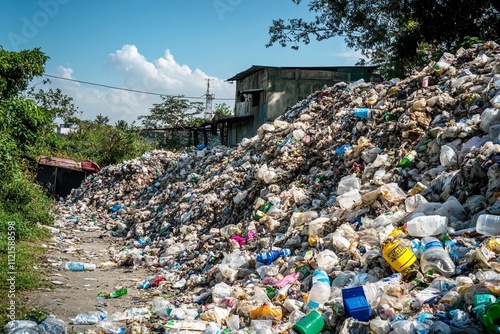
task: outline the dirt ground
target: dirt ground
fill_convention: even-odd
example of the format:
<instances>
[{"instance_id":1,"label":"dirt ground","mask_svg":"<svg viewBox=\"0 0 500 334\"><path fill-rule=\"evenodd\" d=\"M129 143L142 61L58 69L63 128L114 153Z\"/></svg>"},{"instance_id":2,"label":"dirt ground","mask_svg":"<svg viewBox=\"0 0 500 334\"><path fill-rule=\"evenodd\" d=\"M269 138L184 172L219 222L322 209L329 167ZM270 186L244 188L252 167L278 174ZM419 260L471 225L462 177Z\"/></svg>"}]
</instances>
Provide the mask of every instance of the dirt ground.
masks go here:
<instances>
[{"instance_id":1,"label":"dirt ground","mask_svg":"<svg viewBox=\"0 0 500 334\"><path fill-rule=\"evenodd\" d=\"M118 266L110 265L112 253L112 249L120 250L124 245L124 240L107 235L103 235L104 230L83 231L68 227L60 227L60 233L56 233L47 245L49 249L44 263L40 269L44 272L47 280L54 286L50 289L34 291L24 298L29 307L37 307L47 311L66 322L68 329L68 333L77 332L83 332L88 329L97 330L96 325L72 325L71 321L76 315L101 308L107 311L109 316L115 312L135 307L150 307L151 292L137 289L137 285L149 275L156 273L153 268ZM97 268L93 271L67 271L63 267L67 261L78 261L97 264ZM122 287L126 287L128 291L127 295L112 299L103 299L97 298L98 292L105 291L110 293Z\"/></svg>"}]
</instances>

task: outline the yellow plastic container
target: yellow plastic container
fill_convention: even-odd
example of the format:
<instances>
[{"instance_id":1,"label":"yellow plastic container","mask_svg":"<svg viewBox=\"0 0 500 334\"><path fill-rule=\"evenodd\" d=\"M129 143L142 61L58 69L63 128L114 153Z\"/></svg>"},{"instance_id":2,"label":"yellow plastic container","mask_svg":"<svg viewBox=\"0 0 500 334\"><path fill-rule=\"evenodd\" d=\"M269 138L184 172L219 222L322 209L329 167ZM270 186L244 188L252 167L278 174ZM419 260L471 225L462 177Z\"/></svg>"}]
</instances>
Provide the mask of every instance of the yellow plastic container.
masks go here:
<instances>
[{"instance_id":1,"label":"yellow plastic container","mask_svg":"<svg viewBox=\"0 0 500 334\"><path fill-rule=\"evenodd\" d=\"M416 261L416 257L410 248L405 246L399 241L390 242L385 245L382 250L383 257L389 264L392 268L399 272L403 271L409 267Z\"/></svg>"}]
</instances>

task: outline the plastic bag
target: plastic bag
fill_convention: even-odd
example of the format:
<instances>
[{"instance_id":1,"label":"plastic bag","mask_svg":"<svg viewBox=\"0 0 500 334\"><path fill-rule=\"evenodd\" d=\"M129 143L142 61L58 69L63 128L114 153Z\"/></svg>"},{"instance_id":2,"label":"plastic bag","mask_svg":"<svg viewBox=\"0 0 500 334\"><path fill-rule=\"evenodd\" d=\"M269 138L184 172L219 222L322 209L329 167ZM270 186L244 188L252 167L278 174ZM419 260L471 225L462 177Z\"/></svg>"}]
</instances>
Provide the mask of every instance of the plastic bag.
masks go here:
<instances>
[{"instance_id":1,"label":"plastic bag","mask_svg":"<svg viewBox=\"0 0 500 334\"><path fill-rule=\"evenodd\" d=\"M453 148L451 146L447 145L443 145L442 147L441 145L440 158L440 164L446 167L451 167L456 166L458 162L458 158L457 154Z\"/></svg>"},{"instance_id":2,"label":"plastic bag","mask_svg":"<svg viewBox=\"0 0 500 334\"><path fill-rule=\"evenodd\" d=\"M361 184L360 179L353 175L343 177L339 182L337 190L337 195L341 195L346 193L352 190L358 190L361 188Z\"/></svg>"},{"instance_id":3,"label":"plastic bag","mask_svg":"<svg viewBox=\"0 0 500 334\"><path fill-rule=\"evenodd\" d=\"M331 250L326 249L326 250L320 252L316 257L316 261L319 269L323 270L328 273L338 264L338 258L336 254Z\"/></svg>"},{"instance_id":4,"label":"plastic bag","mask_svg":"<svg viewBox=\"0 0 500 334\"><path fill-rule=\"evenodd\" d=\"M482 146L489 140L489 136L485 136L481 137L479 136L475 136L464 143L458 155L458 163L461 163L466 155L473 152L477 151ZM493 128L492 126L490 129Z\"/></svg>"},{"instance_id":5,"label":"plastic bag","mask_svg":"<svg viewBox=\"0 0 500 334\"><path fill-rule=\"evenodd\" d=\"M107 312L97 311L91 311L89 312L77 315L76 317L72 319L72 324L77 325L92 325L97 323L105 319L107 314L105 313Z\"/></svg>"},{"instance_id":6,"label":"plastic bag","mask_svg":"<svg viewBox=\"0 0 500 334\"><path fill-rule=\"evenodd\" d=\"M490 127L499 123L500 121L500 109L496 108L487 108L482 112L481 117L481 122L479 126L480 126L481 130L485 132L485 133L489 133L489 131Z\"/></svg>"}]
</instances>

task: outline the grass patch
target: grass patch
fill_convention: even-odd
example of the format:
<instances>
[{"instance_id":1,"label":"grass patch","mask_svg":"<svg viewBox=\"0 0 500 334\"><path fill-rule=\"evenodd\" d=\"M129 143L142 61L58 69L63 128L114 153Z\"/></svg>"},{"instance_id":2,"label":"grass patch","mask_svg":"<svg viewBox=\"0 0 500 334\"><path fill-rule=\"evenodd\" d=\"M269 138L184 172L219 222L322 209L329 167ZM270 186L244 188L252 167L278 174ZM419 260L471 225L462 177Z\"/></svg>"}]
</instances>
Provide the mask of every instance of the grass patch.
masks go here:
<instances>
[{"instance_id":1,"label":"grass patch","mask_svg":"<svg viewBox=\"0 0 500 334\"><path fill-rule=\"evenodd\" d=\"M48 250L41 246L40 243L51 235L47 230L32 223L28 223L19 213L13 214L9 214L2 211L0 214L0 296L0 333L7 322L11 321L10 314L17 320L28 319L32 311L29 306L22 302L22 294L32 290L44 287L49 287L51 284L43 280L42 273L36 269L41 263L43 254ZM13 300L15 306L10 306Z\"/></svg>"}]
</instances>

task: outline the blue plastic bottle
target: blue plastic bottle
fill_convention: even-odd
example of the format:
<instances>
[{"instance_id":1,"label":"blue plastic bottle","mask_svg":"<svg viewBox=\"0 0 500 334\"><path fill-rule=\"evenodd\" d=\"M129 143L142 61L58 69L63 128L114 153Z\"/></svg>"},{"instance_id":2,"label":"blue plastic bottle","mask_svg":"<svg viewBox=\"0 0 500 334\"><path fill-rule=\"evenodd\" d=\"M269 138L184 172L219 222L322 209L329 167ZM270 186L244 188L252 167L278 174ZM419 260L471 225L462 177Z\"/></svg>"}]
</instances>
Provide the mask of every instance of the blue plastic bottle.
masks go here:
<instances>
[{"instance_id":1,"label":"blue plastic bottle","mask_svg":"<svg viewBox=\"0 0 500 334\"><path fill-rule=\"evenodd\" d=\"M271 250L266 252L262 252L258 253L257 258L257 262L264 263L262 264L268 265L270 264L280 257L280 256L285 257L290 255L291 253L290 249L286 249L278 250Z\"/></svg>"}]
</instances>

